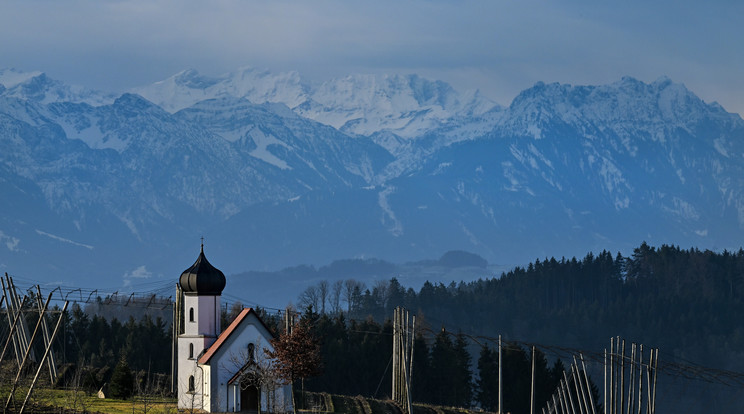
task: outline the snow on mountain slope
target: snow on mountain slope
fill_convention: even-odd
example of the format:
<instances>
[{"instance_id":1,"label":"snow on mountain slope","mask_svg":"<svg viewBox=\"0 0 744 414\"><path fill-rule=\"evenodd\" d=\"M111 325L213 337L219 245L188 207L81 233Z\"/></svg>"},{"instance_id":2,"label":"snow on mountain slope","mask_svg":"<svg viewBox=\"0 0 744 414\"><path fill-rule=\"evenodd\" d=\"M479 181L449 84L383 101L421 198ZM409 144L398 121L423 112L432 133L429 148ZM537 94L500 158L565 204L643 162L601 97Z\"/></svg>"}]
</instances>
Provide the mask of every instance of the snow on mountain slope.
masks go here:
<instances>
[{"instance_id":1,"label":"snow on mountain slope","mask_svg":"<svg viewBox=\"0 0 744 414\"><path fill-rule=\"evenodd\" d=\"M366 137L352 138L330 127L299 116L284 105L267 103L258 106L245 99L222 98L203 101L176 114L179 119L184 119L208 129L234 143L238 149L257 159L284 170L294 170L293 175L302 178L309 188L325 187L337 180L345 185L357 185L370 182L378 171L393 158L389 153ZM328 182L315 182L312 177L322 178Z\"/></svg>"},{"instance_id":2,"label":"snow on mountain slope","mask_svg":"<svg viewBox=\"0 0 744 414\"><path fill-rule=\"evenodd\" d=\"M717 104L706 104L683 86L663 77L649 85L628 77L616 83L602 86L547 85L540 83L520 94L501 116L497 125L488 136L507 143L492 156L501 160L488 183L503 181L503 188L511 192L523 192L531 197L540 198L539 187L557 191L563 201L589 196L586 205L599 204L617 210L655 212L674 222L683 222L689 233L709 234L707 227L717 226L724 217L733 216L735 225L744 230L744 121L736 114L727 113ZM449 159L438 159L435 153L433 166L456 161ZM730 232L725 226L717 232Z\"/></svg>"},{"instance_id":3,"label":"snow on mountain slope","mask_svg":"<svg viewBox=\"0 0 744 414\"><path fill-rule=\"evenodd\" d=\"M20 71L13 68L5 68L0 70L0 85L2 85L6 88L10 88L27 81L32 78L37 77L43 73L39 71L26 72Z\"/></svg>"},{"instance_id":4,"label":"snow on mountain slope","mask_svg":"<svg viewBox=\"0 0 744 414\"><path fill-rule=\"evenodd\" d=\"M717 103L707 104L681 85L663 77L649 84L627 77L619 81L610 85L594 86L577 86L539 83L519 94L508 108L508 112L499 128L500 133L525 134L539 139L541 127L544 123L557 122L576 127L590 136L596 131L602 132L608 129L620 139L622 145L632 152L629 133L641 131L645 134L644 139L664 141L667 134L681 128L689 132L705 118L712 118L727 125L741 117L725 112Z\"/></svg>"},{"instance_id":5,"label":"snow on mountain slope","mask_svg":"<svg viewBox=\"0 0 744 414\"><path fill-rule=\"evenodd\" d=\"M23 72L12 69L0 69L0 83L5 87L5 91L0 91L2 95L32 100L43 103L64 102L87 103L96 106L112 103L116 96L113 94L92 90L81 86L69 85L63 82L49 78L42 72Z\"/></svg>"},{"instance_id":6,"label":"snow on mountain slope","mask_svg":"<svg viewBox=\"0 0 744 414\"><path fill-rule=\"evenodd\" d=\"M184 209L216 219L224 219L251 204L289 199L313 190L365 185L392 156L366 138L351 138L329 127L300 117L281 104L254 105L244 99L228 98L204 101L175 115L169 113L138 95L124 94L109 105L94 107L87 104L63 102L49 104L0 95L0 116L5 120L2 141L4 150L0 160L9 164L18 173L41 186L50 206L60 212L76 214L90 205L97 205L117 217L138 236L150 221L172 220L182 214ZM140 200L134 206L129 200Z\"/></svg>"},{"instance_id":7,"label":"snow on mountain slope","mask_svg":"<svg viewBox=\"0 0 744 414\"><path fill-rule=\"evenodd\" d=\"M495 104L481 95L477 91L460 94L444 82L427 80L416 75L398 76L356 75L315 84L304 82L296 72L274 74L249 68L244 68L235 72L216 77L205 77L192 70L185 71L163 81L132 90L171 112L186 108L202 100L224 97L246 98L253 103L282 103L304 117L332 126L344 132L360 135L368 135L381 131L391 131L402 137L413 138L446 124L451 120L460 117L478 116L493 108Z\"/></svg>"},{"instance_id":8,"label":"snow on mountain slope","mask_svg":"<svg viewBox=\"0 0 744 414\"><path fill-rule=\"evenodd\" d=\"M292 108L304 102L307 98L305 87L300 80L299 73L291 72L276 74L247 67L234 72L215 77L204 76L192 69L183 71L165 80L131 90L171 112L175 112L193 105L203 100L225 97L245 98L254 103L263 103L267 102L282 103Z\"/></svg>"},{"instance_id":9,"label":"snow on mountain slope","mask_svg":"<svg viewBox=\"0 0 744 414\"><path fill-rule=\"evenodd\" d=\"M494 107L494 103L489 101L476 92L463 95L459 94L449 85L441 81L431 81L415 75L399 76L357 75L325 82L314 89L310 101L294 109L301 115L332 126L343 131L360 135L368 135L381 131L391 131L402 137L415 138L444 125L453 118L478 116Z\"/></svg>"},{"instance_id":10,"label":"snow on mountain slope","mask_svg":"<svg viewBox=\"0 0 744 414\"><path fill-rule=\"evenodd\" d=\"M648 84L628 77L610 85L584 86L539 83L519 95L507 109L492 105L474 95L459 94L443 83L412 76L352 76L308 87L295 73L277 75L245 69L228 76L210 79L189 71L135 94L125 94L106 104L92 105L76 97L48 92L67 88L43 76L3 72L9 86L0 88L0 189L8 198L0 207L0 248L4 263L36 269L35 257L52 257L90 262L91 273L114 262L120 275L146 264L148 270L163 269L162 254L172 254L203 232L219 240L230 254L225 260L231 270L295 264L300 260L320 263L343 257L374 256L396 260L436 256L447 250L463 249L477 252L493 262L518 264L542 255L585 254L588 249L620 249L643 241L692 245L707 248L738 247L744 234L744 120L715 104L704 103L685 87L663 78ZM142 262L128 260L136 253Z\"/></svg>"}]
</instances>

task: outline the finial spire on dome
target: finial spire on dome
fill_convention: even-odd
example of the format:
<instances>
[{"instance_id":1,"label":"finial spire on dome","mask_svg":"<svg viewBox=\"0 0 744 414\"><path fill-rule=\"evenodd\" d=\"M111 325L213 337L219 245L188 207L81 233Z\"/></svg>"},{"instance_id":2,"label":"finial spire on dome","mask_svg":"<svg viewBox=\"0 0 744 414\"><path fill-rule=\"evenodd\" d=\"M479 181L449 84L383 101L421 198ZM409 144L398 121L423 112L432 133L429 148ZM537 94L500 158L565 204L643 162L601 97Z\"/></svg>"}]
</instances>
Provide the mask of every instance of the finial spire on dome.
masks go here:
<instances>
[{"instance_id":1,"label":"finial spire on dome","mask_svg":"<svg viewBox=\"0 0 744 414\"><path fill-rule=\"evenodd\" d=\"M220 295L226 284L226 280L223 272L211 265L206 258L203 251L203 242L204 238L202 236L201 241L201 250L199 256L193 265L182 273L179 279L179 283L185 294L190 295Z\"/></svg>"}]
</instances>

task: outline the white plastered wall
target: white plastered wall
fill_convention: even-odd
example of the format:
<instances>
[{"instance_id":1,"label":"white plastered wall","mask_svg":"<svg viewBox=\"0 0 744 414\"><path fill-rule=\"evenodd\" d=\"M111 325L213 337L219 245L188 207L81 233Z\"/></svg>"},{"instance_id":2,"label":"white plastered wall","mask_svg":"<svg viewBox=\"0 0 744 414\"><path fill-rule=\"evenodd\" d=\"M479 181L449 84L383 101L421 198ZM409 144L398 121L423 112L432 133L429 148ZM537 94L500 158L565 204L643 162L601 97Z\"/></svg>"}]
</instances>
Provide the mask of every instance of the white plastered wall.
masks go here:
<instances>
[{"instance_id":1,"label":"white plastered wall","mask_svg":"<svg viewBox=\"0 0 744 414\"><path fill-rule=\"evenodd\" d=\"M197 366L197 360L202 353L215 342L218 334L220 296L206 296L184 295L184 333L178 337L177 351L178 371L177 380L178 407L184 409L202 409L207 410L208 402L203 400L203 378L203 367ZM188 391L190 376L194 376L194 392ZM193 308L194 320L189 317ZM193 355L190 351L190 346L193 346ZM204 388L207 392L209 395L208 388Z\"/></svg>"},{"instance_id":2,"label":"white plastered wall","mask_svg":"<svg viewBox=\"0 0 744 414\"><path fill-rule=\"evenodd\" d=\"M212 367L211 376L213 390L210 405L214 411L229 412L236 410L234 404L238 402L238 411L241 405L239 391L235 394L236 388L227 383L247 361L247 352L248 344L253 343L255 347L255 357L259 364L265 365L268 361L268 357L264 353L263 348L272 350L270 342L271 335L253 314L249 314L240 325L223 344L218 352L211 358L210 363ZM275 407L282 412L292 412L292 407L290 386L280 386L274 391ZM261 389L261 412L269 412L268 393L266 389Z\"/></svg>"}]
</instances>

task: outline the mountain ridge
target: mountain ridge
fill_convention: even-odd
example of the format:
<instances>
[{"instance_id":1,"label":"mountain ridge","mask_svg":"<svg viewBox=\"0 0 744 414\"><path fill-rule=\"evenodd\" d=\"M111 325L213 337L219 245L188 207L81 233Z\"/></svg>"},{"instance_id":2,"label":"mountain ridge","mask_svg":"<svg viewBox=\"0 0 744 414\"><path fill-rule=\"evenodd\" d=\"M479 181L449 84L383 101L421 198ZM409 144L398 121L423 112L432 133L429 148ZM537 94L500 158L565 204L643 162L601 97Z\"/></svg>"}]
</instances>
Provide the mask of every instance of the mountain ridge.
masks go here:
<instances>
[{"instance_id":1,"label":"mountain ridge","mask_svg":"<svg viewBox=\"0 0 744 414\"><path fill-rule=\"evenodd\" d=\"M496 105L475 91L460 95L449 85L441 81L430 81L415 75L351 75L319 83L304 81L296 71L277 74L246 67L233 72L215 77L204 77L194 70L183 71L167 79L148 86L132 89L137 93L147 98L169 111L174 112L191 106L201 100L231 96L237 98L245 98L254 103L282 103L302 116L331 126L343 132L360 135L369 135L375 132L388 131L410 138L458 116L483 113Z\"/></svg>"},{"instance_id":2,"label":"mountain ridge","mask_svg":"<svg viewBox=\"0 0 744 414\"><path fill-rule=\"evenodd\" d=\"M105 102L103 92L55 93L74 90L39 73L0 72L0 80L13 77L15 83L0 90L0 182L13 202L5 204L0 225L0 267L42 275L52 270L72 272L62 256L86 260L89 275L104 270L119 282L144 265L151 278L168 278L174 271L162 257L193 259L184 254L201 234L213 237L227 273L308 264L317 265L345 258L375 257L398 262L427 259L451 250L470 250L497 264L518 265L542 256L582 255L589 250L625 250L644 240L654 244L686 244L708 248L737 248L744 233L744 120L714 103L705 103L683 85L662 77L649 84L627 77L609 85L583 86L538 83L519 94L507 108L455 90L449 85L415 76L354 76L310 86L295 72L276 74L244 68L220 79L185 71L142 93L159 99L127 93ZM38 255L50 257L49 261L33 261ZM195 101L179 110L177 103ZM350 96L364 97L356 105ZM320 101L308 100L314 92Z\"/></svg>"}]
</instances>

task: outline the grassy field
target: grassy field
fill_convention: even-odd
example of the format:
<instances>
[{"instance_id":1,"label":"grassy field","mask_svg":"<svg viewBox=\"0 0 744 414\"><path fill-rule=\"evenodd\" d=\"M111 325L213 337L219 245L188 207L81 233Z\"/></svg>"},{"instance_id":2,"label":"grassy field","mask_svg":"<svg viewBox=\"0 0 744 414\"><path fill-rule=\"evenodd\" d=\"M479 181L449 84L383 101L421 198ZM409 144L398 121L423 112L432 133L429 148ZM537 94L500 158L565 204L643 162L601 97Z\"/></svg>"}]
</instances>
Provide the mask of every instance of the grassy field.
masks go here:
<instances>
[{"instance_id":1,"label":"grassy field","mask_svg":"<svg viewBox=\"0 0 744 414\"><path fill-rule=\"evenodd\" d=\"M100 399L95 395L88 395L84 392L54 389L42 389L34 390L32 401L34 406L26 408L25 412L42 413L83 413L128 414L136 413L159 414L174 414L178 412L175 399L151 398L136 397L130 400ZM27 390L18 390L16 394L17 402L17 409L19 409Z\"/></svg>"},{"instance_id":2,"label":"grassy field","mask_svg":"<svg viewBox=\"0 0 744 414\"><path fill-rule=\"evenodd\" d=\"M63 413L67 414L84 413L129 414L173 414L185 412L177 410L175 398L151 398L135 397L129 400L120 400L108 398L100 399L95 395L87 395L83 392L76 392L68 390L48 389L40 388L33 393L34 406L26 409L26 412L43 413ZM329 414L333 413L356 414L403 414L396 404L388 400L379 400L357 396L332 395L325 393L308 393L306 395L306 402L305 409L298 409L297 413L316 413ZM414 403L414 414L489 414L482 411L476 411L459 408L434 406ZM26 390L19 389L16 394L18 400L16 408L20 408ZM299 392L296 396L297 404L301 407ZM1 394L8 395L6 391Z\"/></svg>"}]
</instances>

